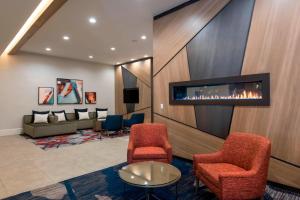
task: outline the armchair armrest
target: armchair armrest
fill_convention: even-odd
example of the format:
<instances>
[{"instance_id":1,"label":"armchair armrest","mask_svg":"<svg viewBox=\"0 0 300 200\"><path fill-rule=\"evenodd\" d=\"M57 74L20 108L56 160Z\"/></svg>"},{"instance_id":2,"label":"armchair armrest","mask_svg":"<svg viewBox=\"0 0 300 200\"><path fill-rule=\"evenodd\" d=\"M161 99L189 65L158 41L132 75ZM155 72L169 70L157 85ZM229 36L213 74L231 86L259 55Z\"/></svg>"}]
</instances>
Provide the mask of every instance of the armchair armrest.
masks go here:
<instances>
[{"instance_id":1,"label":"armchair armrest","mask_svg":"<svg viewBox=\"0 0 300 200\"><path fill-rule=\"evenodd\" d=\"M127 159L128 163L132 163L133 157L134 145L132 140L129 140L127 152Z\"/></svg>"},{"instance_id":2,"label":"armchair armrest","mask_svg":"<svg viewBox=\"0 0 300 200\"><path fill-rule=\"evenodd\" d=\"M168 139L164 140L164 144L163 148L164 148L168 156L168 161L171 162L172 160L172 147L168 140L166 140Z\"/></svg>"},{"instance_id":3,"label":"armchair armrest","mask_svg":"<svg viewBox=\"0 0 300 200\"><path fill-rule=\"evenodd\" d=\"M219 163L223 162L223 158L222 153L223 155L222 151L218 151L218 152L207 154L194 154L193 157L193 163L194 171L196 171L196 167L198 163Z\"/></svg>"},{"instance_id":4,"label":"armchair armrest","mask_svg":"<svg viewBox=\"0 0 300 200\"><path fill-rule=\"evenodd\" d=\"M249 196L254 194L254 198L263 194L266 184L266 176L264 177L259 176L259 174L254 170L248 170L250 171L240 172L225 172L220 174L219 177L220 182L222 190L222 192L221 190L222 196L231 197L229 196L234 196L237 191L241 193L245 194ZM232 188L236 188L233 191ZM250 191L249 195L247 193Z\"/></svg>"}]
</instances>

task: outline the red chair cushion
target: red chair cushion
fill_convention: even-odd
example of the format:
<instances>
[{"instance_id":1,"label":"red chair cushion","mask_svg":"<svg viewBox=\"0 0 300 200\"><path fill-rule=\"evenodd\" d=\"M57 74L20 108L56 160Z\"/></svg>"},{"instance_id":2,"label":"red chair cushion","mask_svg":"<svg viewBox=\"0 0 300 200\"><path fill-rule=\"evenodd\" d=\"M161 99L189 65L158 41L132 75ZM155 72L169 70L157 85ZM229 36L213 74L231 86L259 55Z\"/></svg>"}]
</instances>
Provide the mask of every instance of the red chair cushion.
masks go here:
<instances>
[{"instance_id":1,"label":"red chair cushion","mask_svg":"<svg viewBox=\"0 0 300 200\"><path fill-rule=\"evenodd\" d=\"M229 172L242 172L247 170L231 164L225 163L199 163L197 166L197 171L199 170L206 178L216 186L219 187L219 177L220 173Z\"/></svg>"},{"instance_id":2,"label":"red chair cushion","mask_svg":"<svg viewBox=\"0 0 300 200\"><path fill-rule=\"evenodd\" d=\"M134 149L133 156L134 159L162 159L167 158L167 154L165 150L163 148L159 147L139 147Z\"/></svg>"}]
</instances>

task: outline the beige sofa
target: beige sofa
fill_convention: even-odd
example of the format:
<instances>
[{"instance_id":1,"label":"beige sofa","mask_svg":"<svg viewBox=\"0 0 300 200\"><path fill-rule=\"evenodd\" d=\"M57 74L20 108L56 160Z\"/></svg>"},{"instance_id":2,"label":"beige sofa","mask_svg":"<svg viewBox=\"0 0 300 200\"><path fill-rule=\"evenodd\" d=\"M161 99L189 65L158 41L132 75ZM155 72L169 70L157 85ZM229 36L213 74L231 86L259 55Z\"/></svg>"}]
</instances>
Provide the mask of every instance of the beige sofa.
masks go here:
<instances>
[{"instance_id":1,"label":"beige sofa","mask_svg":"<svg viewBox=\"0 0 300 200\"><path fill-rule=\"evenodd\" d=\"M89 112L90 119L82 120L77 120L74 113L67 113L66 115L68 120L64 122L58 122L56 117L50 115L49 118L49 123L32 123L32 120L33 116L31 115L25 115L23 118L23 133L27 134L33 138L58 135L72 133L76 132L77 130L94 128L95 126L96 120L96 116L95 112Z\"/></svg>"}]
</instances>

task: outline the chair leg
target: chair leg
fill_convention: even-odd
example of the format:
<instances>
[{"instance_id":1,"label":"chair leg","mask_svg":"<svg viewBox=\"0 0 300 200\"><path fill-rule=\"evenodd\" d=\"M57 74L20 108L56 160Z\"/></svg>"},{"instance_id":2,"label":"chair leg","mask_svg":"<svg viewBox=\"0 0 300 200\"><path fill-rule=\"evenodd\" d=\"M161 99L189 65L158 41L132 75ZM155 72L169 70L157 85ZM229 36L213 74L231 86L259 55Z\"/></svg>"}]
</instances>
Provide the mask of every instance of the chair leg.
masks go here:
<instances>
[{"instance_id":1,"label":"chair leg","mask_svg":"<svg viewBox=\"0 0 300 200\"><path fill-rule=\"evenodd\" d=\"M199 180L196 176L195 181L195 192L198 193L199 187Z\"/></svg>"}]
</instances>

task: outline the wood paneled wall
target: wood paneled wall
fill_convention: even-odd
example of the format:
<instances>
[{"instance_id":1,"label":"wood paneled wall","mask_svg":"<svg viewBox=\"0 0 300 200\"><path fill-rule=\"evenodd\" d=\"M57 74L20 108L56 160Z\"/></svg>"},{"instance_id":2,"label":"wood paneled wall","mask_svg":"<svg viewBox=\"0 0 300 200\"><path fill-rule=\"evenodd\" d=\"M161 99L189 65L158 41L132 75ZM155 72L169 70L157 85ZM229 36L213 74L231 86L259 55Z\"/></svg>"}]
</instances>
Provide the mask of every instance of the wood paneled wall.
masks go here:
<instances>
[{"instance_id":1,"label":"wood paneled wall","mask_svg":"<svg viewBox=\"0 0 300 200\"><path fill-rule=\"evenodd\" d=\"M124 87L123 80L122 72L122 68L121 66L117 66L115 69L115 113L118 114L122 114L122 115L127 113L126 106L123 102L123 91Z\"/></svg>"},{"instance_id":2,"label":"wood paneled wall","mask_svg":"<svg viewBox=\"0 0 300 200\"><path fill-rule=\"evenodd\" d=\"M129 64L121 65L125 68L137 77L139 77L137 78L146 84L146 85L150 87L151 83L151 59L146 59L148 60L143 60L136 62L134 62Z\"/></svg>"},{"instance_id":3,"label":"wood paneled wall","mask_svg":"<svg viewBox=\"0 0 300 200\"><path fill-rule=\"evenodd\" d=\"M116 66L115 71L115 110L116 114L122 114L125 119L128 119L134 113L145 113L145 122L151 122L151 75L152 59L145 59L138 61L127 64ZM126 83L132 87L131 85L134 84L134 87L139 87L139 104L134 104L127 105L123 103L123 90L126 84L123 83ZM128 80L129 77L131 77L132 80ZM131 81L134 79L136 81Z\"/></svg>"},{"instance_id":4,"label":"wood paneled wall","mask_svg":"<svg viewBox=\"0 0 300 200\"><path fill-rule=\"evenodd\" d=\"M190 79L187 56L186 49L185 47L184 49L180 51L174 59L170 62L168 64L161 72L154 77L153 82L153 86L155 90L153 91L154 97L154 102L153 106L154 112L167 117L173 118L173 119L194 127L196 127L196 121L194 111L194 106L179 106L169 105L169 82L182 81L186 81Z\"/></svg>"},{"instance_id":5,"label":"wood paneled wall","mask_svg":"<svg viewBox=\"0 0 300 200\"><path fill-rule=\"evenodd\" d=\"M176 12L154 21L153 54L155 59L153 61L153 73L155 74L178 52L186 45L191 38L195 36L198 31L202 28L224 7L230 0L202 0L182 9Z\"/></svg>"},{"instance_id":6,"label":"wood paneled wall","mask_svg":"<svg viewBox=\"0 0 300 200\"><path fill-rule=\"evenodd\" d=\"M256 4L255 11L253 15L252 27L250 33L242 71L242 74L252 74L257 73L270 72L271 76L271 106L266 108L252 107L235 107L231 130L234 131L242 131L253 132L265 135L271 139L272 143L272 154L273 156L300 166L300 91L299 87L300 75L300 19L299 15L300 11L300 1L295 1L289 0L285 1L277 0L258 0Z\"/></svg>"},{"instance_id":7,"label":"wood paneled wall","mask_svg":"<svg viewBox=\"0 0 300 200\"><path fill-rule=\"evenodd\" d=\"M235 107L231 125L231 131L244 131L267 136L272 142L272 158L270 162L269 180L295 187L300 188L300 107L300 94L297 80L300 81L300 59L299 55L300 49L300 1L294 0L256 0L251 23L242 70L242 74L250 74L271 72L271 107ZM175 155L190 159L193 153L203 153L215 151L221 147L224 140L213 136L196 129L195 111L192 106L169 106L168 82L189 80L188 63L185 59L187 43L230 1L210 1L202 0L154 21L154 58L153 75L154 121L167 124ZM164 105L162 110L160 104Z\"/></svg>"}]
</instances>

